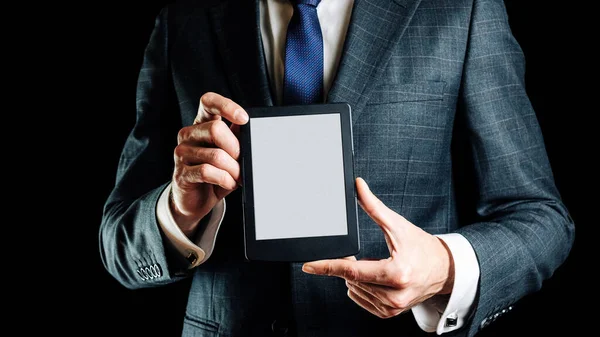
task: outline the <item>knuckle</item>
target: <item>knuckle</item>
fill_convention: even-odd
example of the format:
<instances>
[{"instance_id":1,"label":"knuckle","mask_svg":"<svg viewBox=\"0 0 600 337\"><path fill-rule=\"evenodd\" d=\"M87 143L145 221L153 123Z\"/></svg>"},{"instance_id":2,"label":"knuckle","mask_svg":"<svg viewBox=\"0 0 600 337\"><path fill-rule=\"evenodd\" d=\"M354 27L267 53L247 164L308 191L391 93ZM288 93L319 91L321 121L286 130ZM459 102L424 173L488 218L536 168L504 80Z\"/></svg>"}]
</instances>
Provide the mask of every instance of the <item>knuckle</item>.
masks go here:
<instances>
[{"instance_id":1,"label":"knuckle","mask_svg":"<svg viewBox=\"0 0 600 337\"><path fill-rule=\"evenodd\" d=\"M357 270L354 266L350 265L347 265L342 268L342 274L345 279L353 280L357 279L358 275L358 271Z\"/></svg>"},{"instance_id":2,"label":"knuckle","mask_svg":"<svg viewBox=\"0 0 600 337\"><path fill-rule=\"evenodd\" d=\"M175 161L176 163L181 162L182 162L185 155L185 150L184 146L180 145L179 145L175 147L174 151L174 155Z\"/></svg>"},{"instance_id":3,"label":"knuckle","mask_svg":"<svg viewBox=\"0 0 600 337\"><path fill-rule=\"evenodd\" d=\"M179 144L188 138L189 132L188 127L183 127L185 128L181 128L178 132L177 137L178 144Z\"/></svg>"},{"instance_id":4,"label":"knuckle","mask_svg":"<svg viewBox=\"0 0 600 337\"><path fill-rule=\"evenodd\" d=\"M202 164L198 166L197 173L197 177L200 182L202 182L206 181L209 174L209 169L208 165L204 164Z\"/></svg>"},{"instance_id":5,"label":"knuckle","mask_svg":"<svg viewBox=\"0 0 600 337\"><path fill-rule=\"evenodd\" d=\"M223 131L224 122L223 122L219 120L217 121L212 121L209 129L209 133L212 139L213 143L217 139L221 137L222 137Z\"/></svg>"},{"instance_id":6,"label":"knuckle","mask_svg":"<svg viewBox=\"0 0 600 337\"><path fill-rule=\"evenodd\" d=\"M412 281L413 277L413 268L409 265L404 265L402 269L401 267L399 278L398 276L398 281L399 281L401 285L405 286L405 287L410 285Z\"/></svg>"},{"instance_id":7,"label":"knuckle","mask_svg":"<svg viewBox=\"0 0 600 337\"><path fill-rule=\"evenodd\" d=\"M210 156L210 161L216 166L221 166L224 164L225 160L225 154L223 150L219 149L215 149L211 151Z\"/></svg>"},{"instance_id":8,"label":"knuckle","mask_svg":"<svg viewBox=\"0 0 600 337\"><path fill-rule=\"evenodd\" d=\"M218 176L217 180L219 185L223 187L227 186L227 182L226 175L224 172L221 172Z\"/></svg>"},{"instance_id":9,"label":"knuckle","mask_svg":"<svg viewBox=\"0 0 600 337\"><path fill-rule=\"evenodd\" d=\"M207 92L203 94L200 99L200 103L203 105L209 105L213 104L216 98L217 97L215 93L211 92Z\"/></svg>"},{"instance_id":10,"label":"knuckle","mask_svg":"<svg viewBox=\"0 0 600 337\"><path fill-rule=\"evenodd\" d=\"M183 174L183 170L180 168L176 168L174 171L173 178L173 182L178 186L184 186L186 182L185 175Z\"/></svg>"},{"instance_id":11,"label":"knuckle","mask_svg":"<svg viewBox=\"0 0 600 337\"><path fill-rule=\"evenodd\" d=\"M234 181L231 180L226 172L222 172L220 175L219 180L219 185L223 188L227 190L231 190L235 189L236 185Z\"/></svg>"},{"instance_id":12,"label":"knuckle","mask_svg":"<svg viewBox=\"0 0 600 337\"><path fill-rule=\"evenodd\" d=\"M393 295L389 297L388 300L391 306L395 308L403 308L404 306L403 298L401 296L397 295Z\"/></svg>"},{"instance_id":13,"label":"knuckle","mask_svg":"<svg viewBox=\"0 0 600 337\"><path fill-rule=\"evenodd\" d=\"M403 310L409 306L410 302L408 296L403 294L396 294L398 295L393 295L389 300L392 307Z\"/></svg>"},{"instance_id":14,"label":"knuckle","mask_svg":"<svg viewBox=\"0 0 600 337\"><path fill-rule=\"evenodd\" d=\"M409 286L411 284L412 280L412 269L410 266L406 265L401 265L403 266L396 267L396 271L395 272L391 274L392 278L392 284L397 287L400 288L405 288Z\"/></svg>"},{"instance_id":15,"label":"knuckle","mask_svg":"<svg viewBox=\"0 0 600 337\"><path fill-rule=\"evenodd\" d=\"M203 147L194 147L189 151L193 153L194 160L197 161L198 164L201 164L206 162L209 160L206 158L206 154L205 152L207 148Z\"/></svg>"},{"instance_id":16,"label":"knuckle","mask_svg":"<svg viewBox=\"0 0 600 337\"><path fill-rule=\"evenodd\" d=\"M331 276L333 271L333 267L331 262L329 262L325 264L323 268L323 271L325 275Z\"/></svg>"},{"instance_id":17,"label":"knuckle","mask_svg":"<svg viewBox=\"0 0 600 337\"><path fill-rule=\"evenodd\" d=\"M384 282L390 279L391 268L390 270L389 265L388 263L381 268L379 269L378 270L375 276L378 281L380 282Z\"/></svg>"}]
</instances>

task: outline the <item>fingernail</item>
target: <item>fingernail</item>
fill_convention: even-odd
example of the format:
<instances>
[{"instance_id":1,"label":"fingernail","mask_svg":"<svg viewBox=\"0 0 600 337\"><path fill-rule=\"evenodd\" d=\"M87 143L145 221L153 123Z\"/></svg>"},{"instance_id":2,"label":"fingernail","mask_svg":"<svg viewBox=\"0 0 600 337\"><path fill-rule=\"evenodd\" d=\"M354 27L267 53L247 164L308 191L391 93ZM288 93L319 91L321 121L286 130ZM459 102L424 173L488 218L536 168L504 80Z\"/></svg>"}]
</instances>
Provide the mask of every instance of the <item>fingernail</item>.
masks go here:
<instances>
[{"instance_id":1,"label":"fingernail","mask_svg":"<svg viewBox=\"0 0 600 337\"><path fill-rule=\"evenodd\" d=\"M315 273L315 269L311 266L307 265L303 265L302 270L307 273L313 274Z\"/></svg>"},{"instance_id":2,"label":"fingernail","mask_svg":"<svg viewBox=\"0 0 600 337\"><path fill-rule=\"evenodd\" d=\"M237 109L234 113L234 115L238 121L242 123L246 123L248 121L249 117L246 112L240 109Z\"/></svg>"}]
</instances>

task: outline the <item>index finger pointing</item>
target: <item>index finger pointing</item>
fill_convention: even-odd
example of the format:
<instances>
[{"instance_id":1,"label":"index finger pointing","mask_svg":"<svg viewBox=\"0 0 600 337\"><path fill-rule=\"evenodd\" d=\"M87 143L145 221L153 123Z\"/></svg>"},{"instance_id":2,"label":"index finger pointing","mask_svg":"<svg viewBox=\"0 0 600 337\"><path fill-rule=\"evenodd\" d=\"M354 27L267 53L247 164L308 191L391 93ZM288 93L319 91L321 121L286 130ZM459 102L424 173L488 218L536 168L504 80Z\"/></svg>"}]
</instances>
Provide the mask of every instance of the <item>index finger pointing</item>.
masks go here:
<instances>
[{"instance_id":1,"label":"index finger pointing","mask_svg":"<svg viewBox=\"0 0 600 337\"><path fill-rule=\"evenodd\" d=\"M382 260L372 261L358 260L360 261L354 261L347 259L334 259L330 260L323 260L305 263L302 268L303 271L312 274L340 277L350 281L374 283L377 284L387 284L387 270L385 266L386 261Z\"/></svg>"},{"instance_id":2,"label":"index finger pointing","mask_svg":"<svg viewBox=\"0 0 600 337\"><path fill-rule=\"evenodd\" d=\"M198 124L219 118L219 116L223 117L234 124L242 125L247 123L249 117L246 111L240 106L232 100L213 92L207 92L200 99L200 103L197 115L194 121L194 124Z\"/></svg>"}]
</instances>

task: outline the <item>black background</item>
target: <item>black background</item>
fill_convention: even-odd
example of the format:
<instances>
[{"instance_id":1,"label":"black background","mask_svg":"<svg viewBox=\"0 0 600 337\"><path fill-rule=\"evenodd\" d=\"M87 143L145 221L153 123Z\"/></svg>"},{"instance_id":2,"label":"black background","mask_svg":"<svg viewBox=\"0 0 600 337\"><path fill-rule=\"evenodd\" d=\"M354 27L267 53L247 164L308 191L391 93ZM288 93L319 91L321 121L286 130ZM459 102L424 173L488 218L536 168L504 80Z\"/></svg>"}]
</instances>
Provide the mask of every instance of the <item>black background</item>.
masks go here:
<instances>
[{"instance_id":1,"label":"black background","mask_svg":"<svg viewBox=\"0 0 600 337\"><path fill-rule=\"evenodd\" d=\"M53 57L52 81L48 81L43 90L57 89L50 98L59 109L52 118L61 128L53 130L53 137L61 141L61 157L56 156L51 161L63 163L57 192L64 192L53 212L60 221L50 229L60 237L51 245L62 253L52 260L50 277L57 286L41 288L50 295L43 313L28 308L28 314L50 317L42 330L56 328L64 334L104 336L178 336L181 331L189 281L152 289L128 290L116 282L103 268L98 251L98 233L103 203L113 184L121 146L135 120L135 92L137 75L156 14L167 1L133 1L92 1L58 9L45 28L53 39L52 44L41 41L39 50ZM592 72L586 61L593 41L583 19L582 7L567 6L564 1L540 1L506 0L511 27L525 54L527 63L526 86L541 125L557 184L576 224L577 229L575 245L568 259L544 285L542 290L519 301L511 313L504 316L482 332L480 336L549 335L568 328L573 336L586 335L594 323L590 312L580 306L590 301L595 289L594 281L581 266L584 255L583 239L592 235L590 228L596 224L591 215L593 193L590 197L594 167L590 158L598 154L592 142L592 116L598 109L589 103L594 96L587 81ZM54 88L62 77L67 87ZM57 207L65 212L56 214Z\"/></svg>"}]
</instances>

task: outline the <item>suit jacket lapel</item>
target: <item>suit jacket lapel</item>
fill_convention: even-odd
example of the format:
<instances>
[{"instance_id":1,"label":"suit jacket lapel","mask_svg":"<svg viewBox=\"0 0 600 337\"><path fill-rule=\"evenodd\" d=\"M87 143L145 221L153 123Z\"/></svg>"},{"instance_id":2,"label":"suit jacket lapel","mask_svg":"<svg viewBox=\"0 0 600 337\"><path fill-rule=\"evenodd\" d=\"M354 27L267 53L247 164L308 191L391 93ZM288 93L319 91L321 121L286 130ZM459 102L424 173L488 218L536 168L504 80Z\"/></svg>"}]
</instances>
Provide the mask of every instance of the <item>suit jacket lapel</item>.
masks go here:
<instances>
[{"instance_id":1,"label":"suit jacket lapel","mask_svg":"<svg viewBox=\"0 0 600 337\"><path fill-rule=\"evenodd\" d=\"M227 76L229 85L233 94L231 98L243 107L264 106L269 106L273 105L267 73L261 36L260 25L259 1L223 1L218 6L211 8L210 14L215 33Z\"/></svg>"},{"instance_id":2,"label":"suit jacket lapel","mask_svg":"<svg viewBox=\"0 0 600 337\"><path fill-rule=\"evenodd\" d=\"M352 108L352 118L354 123L363 110L374 85L383 72L392 54L393 49L403 34L421 0L355 0L355 1L337 74L327 98L327 102L348 102Z\"/></svg>"}]
</instances>

